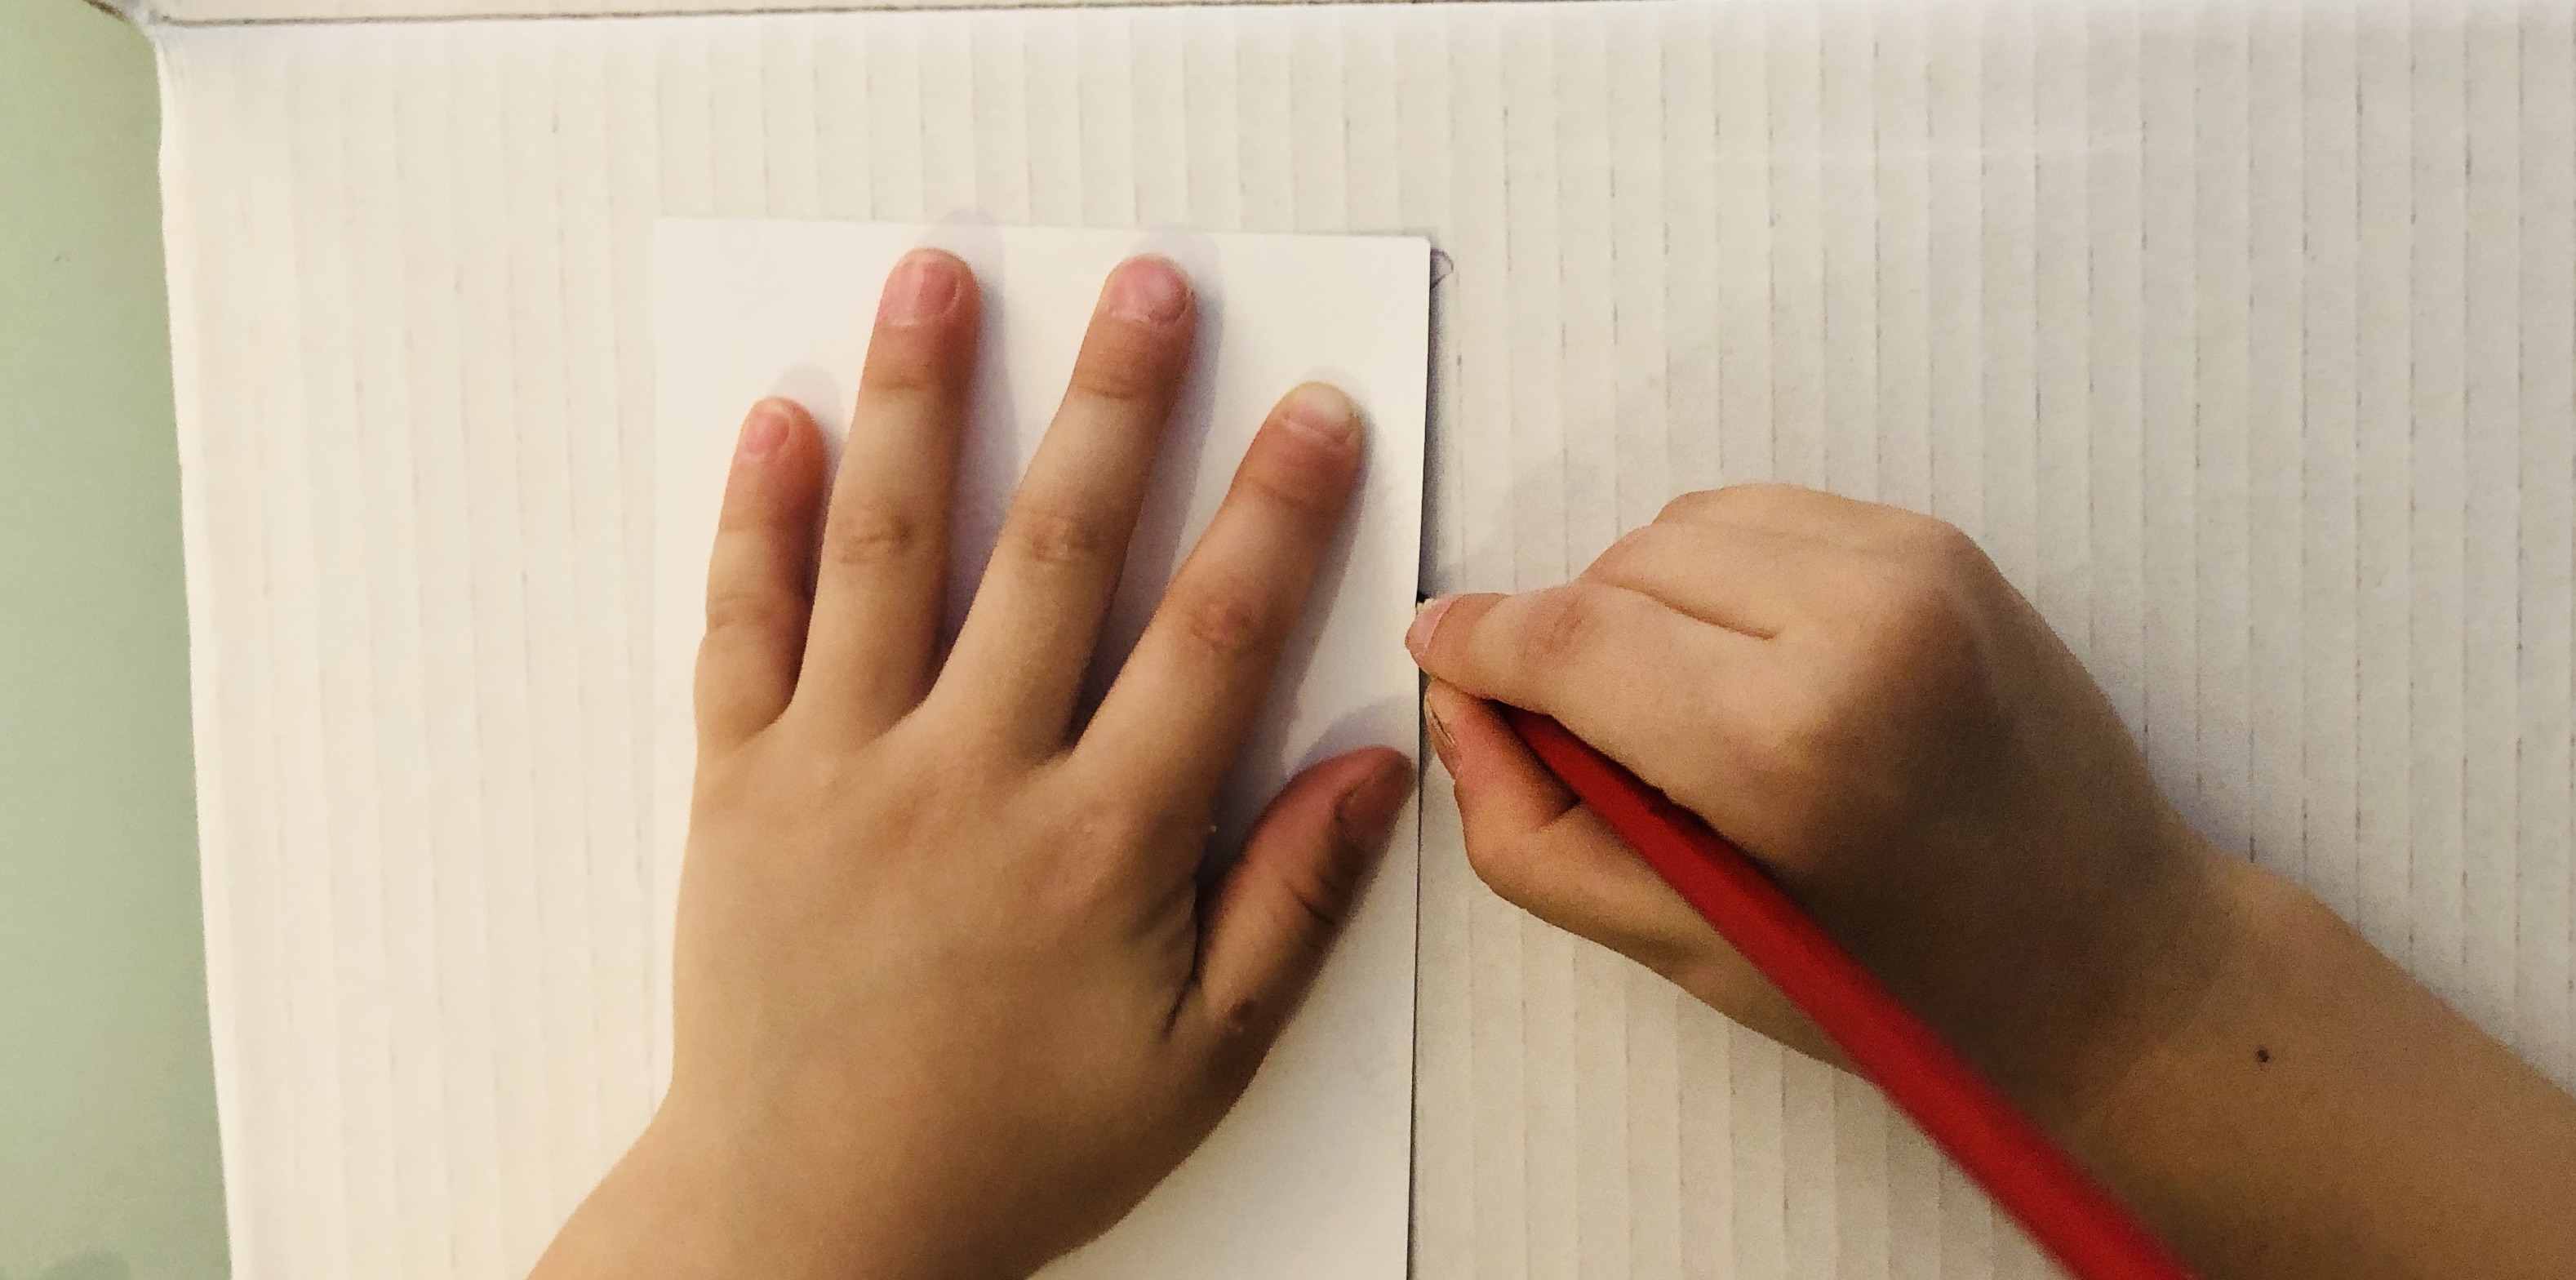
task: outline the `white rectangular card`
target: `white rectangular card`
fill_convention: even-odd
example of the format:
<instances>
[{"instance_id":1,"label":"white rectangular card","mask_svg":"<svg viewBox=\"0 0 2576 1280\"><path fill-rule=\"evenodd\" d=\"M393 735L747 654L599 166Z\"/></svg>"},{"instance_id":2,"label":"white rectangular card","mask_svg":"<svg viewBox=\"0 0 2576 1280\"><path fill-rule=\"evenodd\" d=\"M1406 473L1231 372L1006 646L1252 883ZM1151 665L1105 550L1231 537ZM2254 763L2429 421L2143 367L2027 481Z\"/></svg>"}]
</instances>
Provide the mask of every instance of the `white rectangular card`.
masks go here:
<instances>
[{"instance_id":1,"label":"white rectangular card","mask_svg":"<svg viewBox=\"0 0 2576 1280\"><path fill-rule=\"evenodd\" d=\"M834 437L847 421L879 287L898 257L921 243L951 249L973 266L984 291L982 353L961 473L949 630L962 616L1017 478L1047 428L1103 278L1125 256L1150 249L1183 265L1200 296L1198 352L1114 606L1100 656L1105 671L1133 645L1168 579L1224 495L1235 464L1270 405L1295 383L1320 377L1349 391L1368 415L1368 451L1354 508L1246 753L1220 802L1218 848L1230 848L1279 786L1306 764L1363 744L1416 748L1415 671L1400 643L1416 596L1427 394L1430 263L1427 242L1410 238L1170 234L1005 228L963 222L931 225L665 219L657 230L656 844L661 936L667 939L691 784L690 670L701 627L706 555L733 440L745 408L765 394L797 398ZM1417 824L1407 812L1397 841L1306 1008L1234 1115L1130 1220L1056 1268L1055 1276L1398 1279L1405 1273L1410 1144ZM667 1023L656 1050L667 1065Z\"/></svg>"}]
</instances>

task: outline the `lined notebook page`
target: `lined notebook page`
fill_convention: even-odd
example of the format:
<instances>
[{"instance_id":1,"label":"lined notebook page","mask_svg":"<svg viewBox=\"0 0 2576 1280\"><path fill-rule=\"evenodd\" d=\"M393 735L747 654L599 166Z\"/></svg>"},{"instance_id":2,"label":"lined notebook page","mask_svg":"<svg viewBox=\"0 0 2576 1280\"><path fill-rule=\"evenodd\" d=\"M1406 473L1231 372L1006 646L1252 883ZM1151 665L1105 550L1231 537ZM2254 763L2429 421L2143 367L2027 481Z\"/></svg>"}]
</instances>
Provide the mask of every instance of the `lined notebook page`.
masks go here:
<instances>
[{"instance_id":1,"label":"lined notebook page","mask_svg":"<svg viewBox=\"0 0 2576 1280\"><path fill-rule=\"evenodd\" d=\"M2563 1083L2576 1082L2571 966L2571 582L2576 573L2576 30L2567 5L1738 2L1714 7L1616 3L1102 10L164 30L170 220L214 1032L237 1275L493 1276L523 1265L649 1108L650 226L657 213L921 219L968 207L1009 223L1424 233L1439 251L1428 572L1437 590L1556 582L1679 490L1776 477L1930 509L1976 532L2108 686L2166 785L2204 831L2312 884L2389 952ZM1735 1031L1625 964L1524 918L1473 883L1436 773L1425 800L1413 1251L1423 1278L2040 1276L2045 1264L1865 1088Z\"/></svg>"}]
</instances>

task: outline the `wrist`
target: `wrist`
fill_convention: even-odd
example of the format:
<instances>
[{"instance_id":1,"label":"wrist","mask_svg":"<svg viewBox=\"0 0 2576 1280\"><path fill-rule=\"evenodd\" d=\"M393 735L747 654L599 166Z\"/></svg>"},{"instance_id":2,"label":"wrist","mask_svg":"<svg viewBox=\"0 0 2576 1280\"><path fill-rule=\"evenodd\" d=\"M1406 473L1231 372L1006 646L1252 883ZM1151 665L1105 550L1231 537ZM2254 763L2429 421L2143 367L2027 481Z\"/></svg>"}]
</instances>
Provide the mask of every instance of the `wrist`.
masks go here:
<instances>
[{"instance_id":1,"label":"wrist","mask_svg":"<svg viewBox=\"0 0 2576 1280\"><path fill-rule=\"evenodd\" d=\"M2060 1136L2067 1148L2180 1246L2202 1244L2213 1205L2265 1203L2278 1194L2279 1152L2270 1149L2272 1121L2287 1103L2280 1089L2298 1087L2275 1063L2313 1064L2338 1056L2326 1047L2350 1029L2319 1025L2319 996L2330 991L2350 996L2361 1014L2387 995L2369 981L2371 953L2334 914L2302 886L2235 856L2221 853L2216 914L2197 963L2201 975L2189 999L2176 1005L2159 1033L2138 1039L2128 1061Z\"/></svg>"},{"instance_id":2,"label":"wrist","mask_svg":"<svg viewBox=\"0 0 2576 1280\"><path fill-rule=\"evenodd\" d=\"M2063 1137L2070 1150L2208 1276L2429 1274L2466 1239L2481 1242L2484 1275L2561 1275L2576 1246L2557 1207L2576 1196L2576 1108L2547 1080L2415 982L2304 888L2237 860L2229 880L2226 940L2199 995Z\"/></svg>"},{"instance_id":3,"label":"wrist","mask_svg":"<svg viewBox=\"0 0 2576 1280\"><path fill-rule=\"evenodd\" d=\"M1990 1030L2006 1046L1989 1054L1995 1081L2040 1125L2076 1147L2129 1088L2142 1066L2201 1032L2212 1001L2234 991L2227 979L2249 940L2260 935L2276 878L2231 852L2216 847L2176 820L2149 854L2124 861L2086 889L2090 904L2069 914L2082 925L2065 944L2054 973L2009 1027Z\"/></svg>"},{"instance_id":4,"label":"wrist","mask_svg":"<svg viewBox=\"0 0 2576 1280\"><path fill-rule=\"evenodd\" d=\"M2172 976L2150 1015L2122 1043L2118 1061L2105 1063L2097 1086L2067 1125L2068 1140L2085 1146L2118 1142L2122 1129L2164 1104L2185 1076L2223 1049L2232 1055L2241 1040L2248 1055L2264 1050L2246 1037L2269 1021L2268 1009L2283 996L2279 967L2285 952L2295 954L2332 915L2303 887L2235 855L2208 846L2207 905L2196 922L2179 930L2164 962Z\"/></svg>"},{"instance_id":5,"label":"wrist","mask_svg":"<svg viewBox=\"0 0 2576 1280\"><path fill-rule=\"evenodd\" d=\"M883 1212L897 1197L869 1195L846 1159L811 1144L768 1140L756 1120L687 1105L675 1095L567 1223L530 1280L728 1280L750 1274L769 1280L1006 1280L1000 1273L968 1266L920 1216Z\"/></svg>"}]
</instances>

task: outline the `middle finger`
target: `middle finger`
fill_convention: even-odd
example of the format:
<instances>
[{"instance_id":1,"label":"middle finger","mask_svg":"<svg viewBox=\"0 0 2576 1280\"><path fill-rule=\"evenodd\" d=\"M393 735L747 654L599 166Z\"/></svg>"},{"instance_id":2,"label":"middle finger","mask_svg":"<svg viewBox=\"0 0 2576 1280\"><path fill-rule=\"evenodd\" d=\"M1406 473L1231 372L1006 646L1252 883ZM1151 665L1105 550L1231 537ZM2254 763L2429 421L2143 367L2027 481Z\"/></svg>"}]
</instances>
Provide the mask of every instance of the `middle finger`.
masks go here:
<instances>
[{"instance_id":1,"label":"middle finger","mask_svg":"<svg viewBox=\"0 0 2576 1280\"><path fill-rule=\"evenodd\" d=\"M1148 487L1161 437L1190 358L1195 316L1191 290L1177 267L1159 257L1138 257L1121 264L1110 276L1078 356L1066 395L1015 495L988 566L932 699L953 701L1006 743L1038 755L1059 749Z\"/></svg>"}]
</instances>

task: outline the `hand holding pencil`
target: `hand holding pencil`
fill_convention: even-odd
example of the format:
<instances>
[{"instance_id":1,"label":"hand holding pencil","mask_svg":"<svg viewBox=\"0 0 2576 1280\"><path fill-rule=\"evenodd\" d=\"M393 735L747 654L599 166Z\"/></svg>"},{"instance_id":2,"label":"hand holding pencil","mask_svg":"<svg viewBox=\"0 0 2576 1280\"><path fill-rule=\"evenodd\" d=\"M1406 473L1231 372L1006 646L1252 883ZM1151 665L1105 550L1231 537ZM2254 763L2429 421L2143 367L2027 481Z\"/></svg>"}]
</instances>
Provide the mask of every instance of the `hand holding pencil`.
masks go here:
<instances>
[{"instance_id":1,"label":"hand holding pencil","mask_svg":"<svg viewBox=\"0 0 2576 1280\"><path fill-rule=\"evenodd\" d=\"M1407 642L1425 671L1428 734L1453 779L1470 861L1489 886L1543 919L1622 951L1738 1021L1877 1082L2081 1280L2177 1276L2180 1258L2209 1278L2576 1275L2576 1103L2397 970L2304 890L2202 840L2170 806L2110 703L2066 646L1967 537L1932 518L1788 486L1756 485L1683 496L1566 584L1520 594L1455 596L1424 605Z\"/></svg>"},{"instance_id":2,"label":"hand holding pencil","mask_svg":"<svg viewBox=\"0 0 2576 1280\"><path fill-rule=\"evenodd\" d=\"M1566 585L1512 596L1466 596L1426 605L1408 642L1435 683L1425 703L1433 740L1457 777L1471 859L1496 890L1564 928L1609 942L1729 1014L1814 1056L1840 1062L1828 1043L1704 923L1514 741L1481 697L1549 714L1756 856L1875 973L2044 1124L2083 1114L2118 1073L2132 1029L2162 1026L2208 962L2227 864L2190 832L2157 792L2142 756L2085 670L1965 536L1927 517L1785 486L1748 486L1681 498Z\"/></svg>"}]
</instances>

